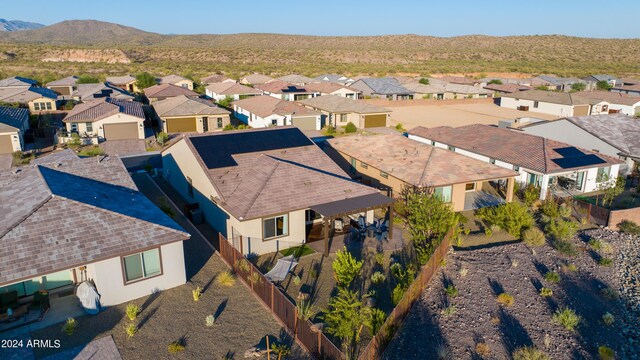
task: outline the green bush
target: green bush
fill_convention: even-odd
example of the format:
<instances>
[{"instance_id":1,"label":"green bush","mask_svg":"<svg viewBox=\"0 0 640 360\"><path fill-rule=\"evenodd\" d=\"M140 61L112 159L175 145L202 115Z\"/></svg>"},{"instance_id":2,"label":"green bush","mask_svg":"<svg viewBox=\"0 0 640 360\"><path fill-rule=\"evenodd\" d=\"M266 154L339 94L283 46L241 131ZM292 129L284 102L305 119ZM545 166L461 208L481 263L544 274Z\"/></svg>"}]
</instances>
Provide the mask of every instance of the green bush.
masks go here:
<instances>
[{"instance_id":1,"label":"green bush","mask_svg":"<svg viewBox=\"0 0 640 360\"><path fill-rule=\"evenodd\" d=\"M234 100L235 99L231 96L224 96L226 97L222 99L217 101L217 104L223 107L225 107L229 108Z\"/></svg>"},{"instance_id":2,"label":"green bush","mask_svg":"<svg viewBox=\"0 0 640 360\"><path fill-rule=\"evenodd\" d=\"M449 284L445 289L445 291L448 297L454 298L458 296L458 291L456 287L452 284Z\"/></svg>"},{"instance_id":3,"label":"green bush","mask_svg":"<svg viewBox=\"0 0 640 360\"><path fill-rule=\"evenodd\" d=\"M336 253L336 259L332 262L332 267L337 284L341 287L348 287L360 272L363 265L363 261L357 261L345 247L343 250L338 250Z\"/></svg>"},{"instance_id":4,"label":"green bush","mask_svg":"<svg viewBox=\"0 0 640 360\"><path fill-rule=\"evenodd\" d=\"M125 333L127 334L128 338L132 338L137 333L138 329L138 328L135 324L131 323L125 327Z\"/></svg>"},{"instance_id":5,"label":"green bush","mask_svg":"<svg viewBox=\"0 0 640 360\"><path fill-rule=\"evenodd\" d=\"M171 354L175 354L179 352L184 351L185 349L184 341L181 339L180 339L170 343L168 346L168 352Z\"/></svg>"},{"instance_id":6,"label":"green bush","mask_svg":"<svg viewBox=\"0 0 640 360\"><path fill-rule=\"evenodd\" d=\"M382 253L376 253L374 258L375 258L376 265L377 264L381 266L384 266L385 261L385 257L384 253L380 252ZM396 219L398 218L394 218L394 220Z\"/></svg>"},{"instance_id":7,"label":"green bush","mask_svg":"<svg viewBox=\"0 0 640 360\"><path fill-rule=\"evenodd\" d=\"M611 313L607 312L602 316L602 320L605 325L610 326L615 322L615 318L614 317Z\"/></svg>"},{"instance_id":8,"label":"green bush","mask_svg":"<svg viewBox=\"0 0 640 360\"><path fill-rule=\"evenodd\" d=\"M514 304L514 297L511 295L507 293L502 293L498 295L497 298L498 303L502 304L506 306L510 306Z\"/></svg>"},{"instance_id":9,"label":"green bush","mask_svg":"<svg viewBox=\"0 0 640 360\"><path fill-rule=\"evenodd\" d=\"M395 307L401 300L404 294L406 289L400 284L397 284L394 288L392 292L392 302Z\"/></svg>"},{"instance_id":10,"label":"green bush","mask_svg":"<svg viewBox=\"0 0 640 360\"><path fill-rule=\"evenodd\" d=\"M540 195L540 188L534 185L530 184L529 183L522 191L522 199L526 206L530 207L539 199Z\"/></svg>"},{"instance_id":11,"label":"green bush","mask_svg":"<svg viewBox=\"0 0 640 360\"><path fill-rule=\"evenodd\" d=\"M640 235L640 226L634 222L632 221L626 220L622 220L618 225L618 229L622 232L627 234L636 235Z\"/></svg>"},{"instance_id":12,"label":"green bush","mask_svg":"<svg viewBox=\"0 0 640 360\"><path fill-rule=\"evenodd\" d=\"M456 313L457 311L457 307L454 305L450 305L443 309L442 308L441 314L444 316L450 316Z\"/></svg>"},{"instance_id":13,"label":"green bush","mask_svg":"<svg viewBox=\"0 0 640 360\"><path fill-rule=\"evenodd\" d=\"M553 283L557 283L561 280L560 276L557 272L551 271L549 271L545 274L545 278L548 282Z\"/></svg>"},{"instance_id":14,"label":"green bush","mask_svg":"<svg viewBox=\"0 0 640 360\"><path fill-rule=\"evenodd\" d=\"M133 303L129 303L126 307L125 309L125 313L129 320L134 321L139 313L141 308L137 305Z\"/></svg>"},{"instance_id":15,"label":"green bush","mask_svg":"<svg viewBox=\"0 0 640 360\"><path fill-rule=\"evenodd\" d=\"M532 227L527 229L522 232L522 239L525 244L530 247L537 247L541 246L545 244L545 237L542 231L535 227Z\"/></svg>"},{"instance_id":16,"label":"green bush","mask_svg":"<svg viewBox=\"0 0 640 360\"><path fill-rule=\"evenodd\" d=\"M526 206L517 202L510 202L499 206L482 208L477 211L477 216L482 219L490 223L490 225L495 225L506 231L513 236L520 238L523 230L524 230L532 226L534 221Z\"/></svg>"},{"instance_id":17,"label":"green bush","mask_svg":"<svg viewBox=\"0 0 640 360\"><path fill-rule=\"evenodd\" d=\"M578 229L578 224L574 222L560 219L551 219L545 227L545 232L551 237L556 240L560 240L565 241L570 239L574 237Z\"/></svg>"},{"instance_id":18,"label":"green bush","mask_svg":"<svg viewBox=\"0 0 640 360\"><path fill-rule=\"evenodd\" d=\"M614 360L615 358L615 351L612 349L606 346L600 346L598 349L598 353L601 360Z\"/></svg>"},{"instance_id":19,"label":"green bush","mask_svg":"<svg viewBox=\"0 0 640 360\"><path fill-rule=\"evenodd\" d=\"M553 198L549 198L545 199L542 203L540 207L540 212L548 217L548 218L553 219L557 219L561 217L560 212L559 205L557 201Z\"/></svg>"},{"instance_id":20,"label":"green bush","mask_svg":"<svg viewBox=\"0 0 640 360\"><path fill-rule=\"evenodd\" d=\"M540 296L545 297L550 297L554 294L553 293L552 289L544 287L542 287L539 292Z\"/></svg>"},{"instance_id":21,"label":"green bush","mask_svg":"<svg viewBox=\"0 0 640 360\"><path fill-rule=\"evenodd\" d=\"M523 347L518 349L512 354L513 360L550 360L550 358L547 354L540 350L534 347Z\"/></svg>"},{"instance_id":22,"label":"green bush","mask_svg":"<svg viewBox=\"0 0 640 360\"><path fill-rule=\"evenodd\" d=\"M571 242L567 241L559 240L555 240L552 242L552 246L559 252L564 255L570 256L574 256L578 253L577 252L574 245Z\"/></svg>"},{"instance_id":23,"label":"green bush","mask_svg":"<svg viewBox=\"0 0 640 360\"><path fill-rule=\"evenodd\" d=\"M357 127L351 122L348 122L344 129L345 131L345 133L355 133L357 131Z\"/></svg>"},{"instance_id":24,"label":"green bush","mask_svg":"<svg viewBox=\"0 0 640 360\"><path fill-rule=\"evenodd\" d=\"M86 148L82 150L77 154L80 156L89 157L93 157L105 154L102 148L96 145L94 145L94 146Z\"/></svg>"},{"instance_id":25,"label":"green bush","mask_svg":"<svg viewBox=\"0 0 640 360\"><path fill-rule=\"evenodd\" d=\"M169 140L169 136L167 133L163 132L159 132L156 137L156 141L161 145L165 145L168 141Z\"/></svg>"},{"instance_id":26,"label":"green bush","mask_svg":"<svg viewBox=\"0 0 640 360\"><path fill-rule=\"evenodd\" d=\"M335 127L331 125L327 125L325 128L325 132L327 135L331 135L336 134L336 129Z\"/></svg>"},{"instance_id":27,"label":"green bush","mask_svg":"<svg viewBox=\"0 0 640 360\"><path fill-rule=\"evenodd\" d=\"M378 284L383 283L386 279L385 275L381 272L379 271L375 271L371 276L371 282L374 284Z\"/></svg>"},{"instance_id":28,"label":"green bush","mask_svg":"<svg viewBox=\"0 0 640 360\"><path fill-rule=\"evenodd\" d=\"M582 320L580 316L576 314L574 310L567 308L561 308L556 311L552 316L552 320L556 323L561 325L570 331L574 331L581 321Z\"/></svg>"},{"instance_id":29,"label":"green bush","mask_svg":"<svg viewBox=\"0 0 640 360\"><path fill-rule=\"evenodd\" d=\"M83 144L82 143L80 136L76 133L72 133L71 136L71 140L68 141L67 144L72 147L77 147Z\"/></svg>"},{"instance_id":30,"label":"green bush","mask_svg":"<svg viewBox=\"0 0 640 360\"><path fill-rule=\"evenodd\" d=\"M73 335L74 332L77 326L77 321L73 318L68 318L64 324L62 328L62 330L65 334L69 336Z\"/></svg>"},{"instance_id":31,"label":"green bush","mask_svg":"<svg viewBox=\"0 0 640 360\"><path fill-rule=\"evenodd\" d=\"M594 238L593 238L589 240L588 244L593 250L597 251L601 249L602 247L602 240Z\"/></svg>"},{"instance_id":32,"label":"green bush","mask_svg":"<svg viewBox=\"0 0 640 360\"><path fill-rule=\"evenodd\" d=\"M613 264L613 260L610 258L606 257L602 257L598 260L598 264L602 266L610 266Z\"/></svg>"}]
</instances>

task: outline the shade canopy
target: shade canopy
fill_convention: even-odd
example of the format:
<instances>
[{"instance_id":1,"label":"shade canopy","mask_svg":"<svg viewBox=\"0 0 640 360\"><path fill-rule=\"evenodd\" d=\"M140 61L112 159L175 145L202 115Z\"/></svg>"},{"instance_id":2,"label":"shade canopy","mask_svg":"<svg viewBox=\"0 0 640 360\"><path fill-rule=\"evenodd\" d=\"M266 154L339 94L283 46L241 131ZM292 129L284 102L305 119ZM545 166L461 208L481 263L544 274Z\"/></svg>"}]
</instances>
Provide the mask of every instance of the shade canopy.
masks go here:
<instances>
[{"instance_id":1,"label":"shade canopy","mask_svg":"<svg viewBox=\"0 0 640 360\"><path fill-rule=\"evenodd\" d=\"M378 208L388 207L394 203L394 199L383 195L379 193L365 195L316 205L310 207L312 210L326 218L335 218Z\"/></svg>"}]
</instances>

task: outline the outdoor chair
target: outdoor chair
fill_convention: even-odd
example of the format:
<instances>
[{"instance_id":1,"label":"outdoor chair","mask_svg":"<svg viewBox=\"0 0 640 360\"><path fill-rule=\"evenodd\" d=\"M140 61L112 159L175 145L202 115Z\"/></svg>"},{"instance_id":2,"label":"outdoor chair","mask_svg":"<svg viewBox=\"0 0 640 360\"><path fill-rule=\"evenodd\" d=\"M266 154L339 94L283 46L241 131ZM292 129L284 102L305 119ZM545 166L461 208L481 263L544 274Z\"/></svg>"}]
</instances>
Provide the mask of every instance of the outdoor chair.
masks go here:
<instances>
[{"instance_id":1,"label":"outdoor chair","mask_svg":"<svg viewBox=\"0 0 640 360\"><path fill-rule=\"evenodd\" d=\"M334 230L341 232L344 230L344 220L340 218L339 219L335 219L334 226Z\"/></svg>"}]
</instances>

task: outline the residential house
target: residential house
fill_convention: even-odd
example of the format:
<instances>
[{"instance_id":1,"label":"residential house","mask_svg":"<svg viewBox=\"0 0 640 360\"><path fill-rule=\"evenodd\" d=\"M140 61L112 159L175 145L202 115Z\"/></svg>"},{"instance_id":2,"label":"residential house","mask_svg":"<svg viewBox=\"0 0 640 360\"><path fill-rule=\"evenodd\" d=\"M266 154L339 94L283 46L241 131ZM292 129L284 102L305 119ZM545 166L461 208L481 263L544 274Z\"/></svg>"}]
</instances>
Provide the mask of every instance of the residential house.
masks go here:
<instances>
[{"instance_id":1,"label":"residential house","mask_svg":"<svg viewBox=\"0 0 640 360\"><path fill-rule=\"evenodd\" d=\"M327 82L331 82L340 84L345 85L349 85L355 81L354 79L338 74L324 74L315 78L314 80L318 81Z\"/></svg>"},{"instance_id":2,"label":"residential house","mask_svg":"<svg viewBox=\"0 0 640 360\"><path fill-rule=\"evenodd\" d=\"M325 95L301 101L300 103L309 108L322 113L322 123L326 125L331 125L335 127L342 126L346 126L350 121L358 128L387 127L388 123L388 119L392 110L363 102L340 96L332 95Z\"/></svg>"},{"instance_id":3,"label":"residential house","mask_svg":"<svg viewBox=\"0 0 640 360\"><path fill-rule=\"evenodd\" d=\"M427 98L432 98L438 100L445 100L471 98L488 98L492 93L491 91L483 89L479 87L468 85L464 85L452 83L439 83L426 85L418 82L412 82L403 84L404 87L414 93L414 97Z\"/></svg>"},{"instance_id":4,"label":"residential house","mask_svg":"<svg viewBox=\"0 0 640 360\"><path fill-rule=\"evenodd\" d=\"M530 111L554 115L561 117L566 116L577 116L601 114L609 112L609 103L603 100L580 93L572 93L556 92L541 90L526 90L502 95L500 102L501 107L509 108L524 111Z\"/></svg>"},{"instance_id":5,"label":"residential house","mask_svg":"<svg viewBox=\"0 0 640 360\"><path fill-rule=\"evenodd\" d=\"M78 84L71 96L63 96L63 98L70 98L76 101L85 102L108 97L123 100L131 101L135 99L135 96L128 92L108 82L96 83Z\"/></svg>"},{"instance_id":6,"label":"residential house","mask_svg":"<svg viewBox=\"0 0 640 360\"><path fill-rule=\"evenodd\" d=\"M301 105L296 102L282 100L269 96L263 95L261 96L256 96L233 102L234 117L254 128L260 128L274 126L281 126L292 125L304 130L320 130L323 125L320 113Z\"/></svg>"},{"instance_id":7,"label":"residential house","mask_svg":"<svg viewBox=\"0 0 640 360\"><path fill-rule=\"evenodd\" d=\"M208 76L201 79L201 83L205 84L205 85L217 83L222 83L231 82L235 83L237 81L220 74L214 74Z\"/></svg>"},{"instance_id":8,"label":"residential house","mask_svg":"<svg viewBox=\"0 0 640 360\"><path fill-rule=\"evenodd\" d=\"M24 150L24 140L23 136L25 131L29 129L29 110L22 108L17 108L4 106L0 106L0 154L6 154Z\"/></svg>"},{"instance_id":9,"label":"residential house","mask_svg":"<svg viewBox=\"0 0 640 360\"><path fill-rule=\"evenodd\" d=\"M620 93L632 96L640 96L640 84L637 84L633 85L616 86L610 89L611 92Z\"/></svg>"},{"instance_id":10,"label":"residential house","mask_svg":"<svg viewBox=\"0 0 640 360\"><path fill-rule=\"evenodd\" d=\"M45 87L55 92L60 95L69 95L73 94L76 89L78 78L77 76L70 76L58 80L52 81L46 84Z\"/></svg>"},{"instance_id":11,"label":"residential house","mask_svg":"<svg viewBox=\"0 0 640 360\"><path fill-rule=\"evenodd\" d=\"M253 74L248 75L240 79L239 83L246 85L252 85L263 84L268 82L274 80L272 77L257 73L253 73Z\"/></svg>"},{"instance_id":12,"label":"residential house","mask_svg":"<svg viewBox=\"0 0 640 360\"><path fill-rule=\"evenodd\" d=\"M131 93L136 92L140 92L140 90L135 83L137 82L136 78L130 75L125 75L123 76L118 76L106 77L106 82L110 83L126 91Z\"/></svg>"},{"instance_id":13,"label":"residential house","mask_svg":"<svg viewBox=\"0 0 640 360\"><path fill-rule=\"evenodd\" d=\"M399 197L408 189L423 189L437 195L455 211L469 210L511 201L513 196L514 180L518 173L510 169L503 168L444 149L435 147L411 140L398 134L368 136L360 135L336 138L327 140L329 146L324 150L341 166L343 170L362 182L388 192L390 196ZM498 189L504 194L501 196Z\"/></svg>"},{"instance_id":14,"label":"residential house","mask_svg":"<svg viewBox=\"0 0 640 360\"><path fill-rule=\"evenodd\" d=\"M298 129L293 127L272 128L220 132L215 134L197 135L189 134L162 151L164 178L189 202L198 203L206 221L234 244L243 254L256 255L274 252L306 243L312 227L323 224L325 237L325 249L328 250L329 225L336 218L343 223L348 221L347 215L363 213L372 221L374 208L389 208L394 200L380 194L377 190L355 182L316 145Z\"/></svg>"},{"instance_id":15,"label":"residential house","mask_svg":"<svg viewBox=\"0 0 640 360\"><path fill-rule=\"evenodd\" d=\"M492 82L498 81L505 85L508 84L513 84L531 87L539 86L538 82L540 82L543 80L536 78L515 78L493 77L487 77L478 80L479 86L484 87L488 85Z\"/></svg>"},{"instance_id":16,"label":"residential house","mask_svg":"<svg viewBox=\"0 0 640 360\"><path fill-rule=\"evenodd\" d=\"M360 91L345 85L329 82L313 82L315 83L310 83L304 86L305 89L321 96L328 95L335 95L345 97L351 99L358 99L360 96Z\"/></svg>"},{"instance_id":17,"label":"residential house","mask_svg":"<svg viewBox=\"0 0 640 360\"><path fill-rule=\"evenodd\" d=\"M221 82L217 83L211 83L206 86L206 96L215 100L216 101L220 101L228 97L232 98L234 100L241 100L250 97L255 96L262 95L262 91L248 86L243 85L233 82Z\"/></svg>"},{"instance_id":18,"label":"residential house","mask_svg":"<svg viewBox=\"0 0 640 360\"><path fill-rule=\"evenodd\" d=\"M520 91L525 91L533 89L528 86L516 84L489 84L483 87L486 90L492 91L496 94L500 95L505 94L509 94Z\"/></svg>"},{"instance_id":19,"label":"residential house","mask_svg":"<svg viewBox=\"0 0 640 360\"><path fill-rule=\"evenodd\" d=\"M172 97L181 96L181 95L189 97L198 97L199 94L187 88L166 83L152 86L144 89L144 93L147 98L150 102L161 100Z\"/></svg>"},{"instance_id":20,"label":"residential house","mask_svg":"<svg viewBox=\"0 0 640 360\"><path fill-rule=\"evenodd\" d=\"M395 79L393 78L364 78L354 82L349 86L362 92L362 96L366 98L370 97L373 98L385 98L389 100L400 100L413 99L414 92L406 88Z\"/></svg>"},{"instance_id":21,"label":"residential house","mask_svg":"<svg viewBox=\"0 0 640 360\"><path fill-rule=\"evenodd\" d=\"M79 133L82 137L95 138L99 141L106 140L139 139L145 139L144 123L145 117L142 104L138 102L121 100L109 98L105 98L82 103L77 105L62 119L68 133Z\"/></svg>"},{"instance_id":22,"label":"residential house","mask_svg":"<svg viewBox=\"0 0 640 360\"><path fill-rule=\"evenodd\" d=\"M0 102L11 103L17 103L28 107L31 112L36 112L57 111L57 94L50 89L33 86L30 87L0 87Z\"/></svg>"},{"instance_id":23,"label":"residential house","mask_svg":"<svg viewBox=\"0 0 640 360\"><path fill-rule=\"evenodd\" d=\"M312 83L318 81L314 79L303 75L295 74L289 74L275 79L278 80L293 84L294 85L300 86L304 86L310 83Z\"/></svg>"},{"instance_id":24,"label":"residential house","mask_svg":"<svg viewBox=\"0 0 640 360\"><path fill-rule=\"evenodd\" d=\"M640 114L640 97L632 96L626 94L607 91L599 90L592 90L594 91L589 91L574 93L594 101L601 101L609 103L608 110L609 114L620 113L631 116L635 116ZM602 113L607 113L603 111Z\"/></svg>"},{"instance_id":25,"label":"residential house","mask_svg":"<svg viewBox=\"0 0 640 360\"><path fill-rule=\"evenodd\" d=\"M626 164L620 167L620 173L626 174L636 168L640 162L640 122L632 117L620 114L610 114L606 115L598 115L562 118L552 121L534 123L520 127L523 132L534 135L543 136L550 139L567 143L577 147L596 151L602 154L623 160Z\"/></svg>"},{"instance_id":26,"label":"residential house","mask_svg":"<svg viewBox=\"0 0 640 360\"><path fill-rule=\"evenodd\" d=\"M594 88L596 83L602 81L606 81L610 86L614 87L618 85L623 85L624 83L621 79L617 78L614 76L607 74L598 74L596 75L592 75L584 78L582 79L586 81L594 84Z\"/></svg>"},{"instance_id":27,"label":"residential house","mask_svg":"<svg viewBox=\"0 0 640 360\"><path fill-rule=\"evenodd\" d=\"M220 131L226 126L230 124L230 112L217 106L210 100L196 98L192 98L183 95L175 97L169 98L152 103L156 113L159 117L162 130L167 133L190 132L204 133L214 131Z\"/></svg>"},{"instance_id":28,"label":"residential house","mask_svg":"<svg viewBox=\"0 0 640 360\"><path fill-rule=\"evenodd\" d=\"M565 78L548 75L540 75L535 78L540 79L549 85L539 85L547 88L547 90L568 92L573 90L572 87L575 84L584 84L586 90L591 90L594 88L594 84L578 78Z\"/></svg>"},{"instance_id":29,"label":"residential house","mask_svg":"<svg viewBox=\"0 0 640 360\"><path fill-rule=\"evenodd\" d=\"M253 87L258 90L262 91L262 93L282 100L293 101L299 101L316 96L314 92L309 90L305 87L299 86L279 80L274 80L263 84L258 84Z\"/></svg>"},{"instance_id":30,"label":"residential house","mask_svg":"<svg viewBox=\"0 0 640 360\"><path fill-rule=\"evenodd\" d=\"M32 79L27 78L23 77L16 76L0 80L0 88L29 88L33 86L37 86L37 81Z\"/></svg>"},{"instance_id":31,"label":"residential house","mask_svg":"<svg viewBox=\"0 0 640 360\"><path fill-rule=\"evenodd\" d=\"M186 283L183 242L191 237L138 190L120 159L108 157L80 159L69 150L64 150L65 156L52 155L38 159L37 165L22 167L17 171L0 172L0 238L3 245L0 251L0 293L10 293L19 298L14 312L27 305L35 291L48 290L51 310L59 306L57 292L72 292L76 285L86 281L91 282L99 293L101 306L106 307L126 302Z\"/></svg>"},{"instance_id":32,"label":"residential house","mask_svg":"<svg viewBox=\"0 0 640 360\"><path fill-rule=\"evenodd\" d=\"M190 79L178 75L172 74L171 75L165 76L159 79L159 84L170 84L189 89L190 90L194 90L194 82Z\"/></svg>"},{"instance_id":33,"label":"residential house","mask_svg":"<svg viewBox=\"0 0 640 360\"><path fill-rule=\"evenodd\" d=\"M443 76L436 79L448 83L461 85L474 86L478 86L481 82L478 80L473 79L461 76Z\"/></svg>"},{"instance_id":34,"label":"residential house","mask_svg":"<svg viewBox=\"0 0 640 360\"><path fill-rule=\"evenodd\" d=\"M432 128L416 127L408 132L410 139L459 153L466 156L516 171L520 174L515 180L522 184L531 184L540 187L540 199L545 199L549 190L560 196L571 195L595 191L604 174L613 178L617 176L622 161L602 154L578 148L569 144L524 133L520 131L478 124L454 128L446 126Z\"/></svg>"}]
</instances>

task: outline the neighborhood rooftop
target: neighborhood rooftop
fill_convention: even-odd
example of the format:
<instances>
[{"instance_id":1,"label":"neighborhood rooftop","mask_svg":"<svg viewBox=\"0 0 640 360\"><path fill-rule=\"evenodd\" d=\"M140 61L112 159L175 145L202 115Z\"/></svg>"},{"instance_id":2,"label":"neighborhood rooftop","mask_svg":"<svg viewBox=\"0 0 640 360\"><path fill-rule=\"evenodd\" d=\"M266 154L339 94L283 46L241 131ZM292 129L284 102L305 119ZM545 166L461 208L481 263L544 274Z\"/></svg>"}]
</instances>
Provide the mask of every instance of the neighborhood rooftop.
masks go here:
<instances>
[{"instance_id":1,"label":"neighborhood rooftop","mask_svg":"<svg viewBox=\"0 0 640 360\"><path fill-rule=\"evenodd\" d=\"M125 85L136 81L136 78L130 75L126 75L122 76L116 76L106 77L106 81L111 83L115 85Z\"/></svg>"},{"instance_id":2,"label":"neighborhood rooftop","mask_svg":"<svg viewBox=\"0 0 640 360\"><path fill-rule=\"evenodd\" d=\"M363 78L359 80L365 83L368 87L372 89L374 93L381 94L412 94L413 92L402 85L397 79L389 77L384 78Z\"/></svg>"},{"instance_id":3,"label":"neighborhood rooftop","mask_svg":"<svg viewBox=\"0 0 640 360\"><path fill-rule=\"evenodd\" d=\"M389 113L391 110L364 102L335 95L326 95L300 101L300 103L314 108L337 113L351 113L351 112L363 114L370 113Z\"/></svg>"},{"instance_id":4,"label":"neighborhood rooftop","mask_svg":"<svg viewBox=\"0 0 640 360\"><path fill-rule=\"evenodd\" d=\"M0 106L0 132L7 131L14 131L20 129L22 129L25 122L29 117L29 113L28 109L11 107L5 106Z\"/></svg>"},{"instance_id":5,"label":"neighborhood rooftop","mask_svg":"<svg viewBox=\"0 0 640 360\"><path fill-rule=\"evenodd\" d=\"M156 85L149 87L144 90L145 95L149 98L153 98L172 97L181 95L192 96L198 96L199 94L187 88L182 87L167 83Z\"/></svg>"},{"instance_id":6,"label":"neighborhood rooftop","mask_svg":"<svg viewBox=\"0 0 640 360\"><path fill-rule=\"evenodd\" d=\"M27 87L38 84L37 83L37 82L38 81L27 78L16 76L8 78L1 80L0 81L0 87L13 87L18 86Z\"/></svg>"},{"instance_id":7,"label":"neighborhood rooftop","mask_svg":"<svg viewBox=\"0 0 640 360\"><path fill-rule=\"evenodd\" d=\"M296 85L285 81L278 80L274 80L263 84L256 84L255 88L269 93L278 94L290 93L299 92L308 92L305 87Z\"/></svg>"},{"instance_id":8,"label":"neighborhood rooftop","mask_svg":"<svg viewBox=\"0 0 640 360\"><path fill-rule=\"evenodd\" d=\"M241 108L263 118L273 114L284 115L290 115L294 114L301 115L319 115L319 113L303 106L295 102L282 100L266 95L256 96L233 102L234 106Z\"/></svg>"},{"instance_id":9,"label":"neighborhood rooftop","mask_svg":"<svg viewBox=\"0 0 640 360\"><path fill-rule=\"evenodd\" d=\"M53 91L46 88L35 87L14 87L4 88L0 87L0 101L11 103L12 102L25 103L35 99L42 98L57 99L57 94Z\"/></svg>"},{"instance_id":10,"label":"neighborhood rooftop","mask_svg":"<svg viewBox=\"0 0 640 360\"><path fill-rule=\"evenodd\" d=\"M223 95L259 95L263 93L260 90L234 82L220 82L216 83L213 83L206 86L206 89L216 94Z\"/></svg>"},{"instance_id":11,"label":"neighborhood rooftop","mask_svg":"<svg viewBox=\"0 0 640 360\"><path fill-rule=\"evenodd\" d=\"M123 113L140 118L144 119L144 112L141 103L109 98L104 98L76 105L63 120L65 122L93 122L118 113Z\"/></svg>"},{"instance_id":12,"label":"neighborhood rooftop","mask_svg":"<svg viewBox=\"0 0 640 360\"><path fill-rule=\"evenodd\" d=\"M205 77L201 79L201 83L207 84L223 82L230 80L232 80L224 75L218 74L214 74Z\"/></svg>"},{"instance_id":13,"label":"neighborhood rooftop","mask_svg":"<svg viewBox=\"0 0 640 360\"><path fill-rule=\"evenodd\" d=\"M588 132L594 136L601 139L615 148L620 149L623 155L640 158L640 121L628 116L620 114L605 114L599 115L572 117L565 118L569 121Z\"/></svg>"},{"instance_id":14,"label":"neighborhood rooftop","mask_svg":"<svg viewBox=\"0 0 640 360\"><path fill-rule=\"evenodd\" d=\"M153 106L157 114L162 117L178 116L183 115L228 115L230 112L217 106L211 101L197 98L190 98L183 95L170 98L153 103Z\"/></svg>"},{"instance_id":15,"label":"neighborhood rooftop","mask_svg":"<svg viewBox=\"0 0 640 360\"><path fill-rule=\"evenodd\" d=\"M77 76L71 76L52 81L46 84L46 86L72 86L77 84L78 78Z\"/></svg>"}]
</instances>

